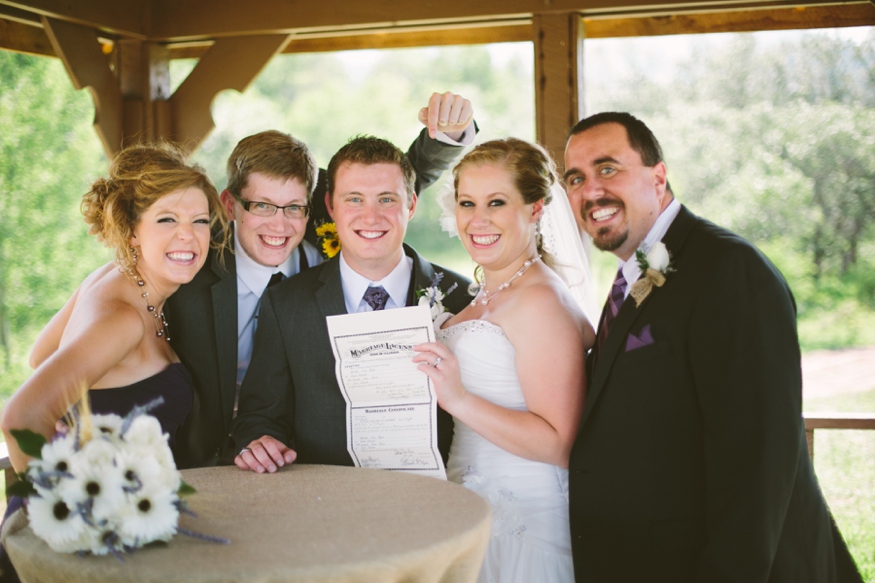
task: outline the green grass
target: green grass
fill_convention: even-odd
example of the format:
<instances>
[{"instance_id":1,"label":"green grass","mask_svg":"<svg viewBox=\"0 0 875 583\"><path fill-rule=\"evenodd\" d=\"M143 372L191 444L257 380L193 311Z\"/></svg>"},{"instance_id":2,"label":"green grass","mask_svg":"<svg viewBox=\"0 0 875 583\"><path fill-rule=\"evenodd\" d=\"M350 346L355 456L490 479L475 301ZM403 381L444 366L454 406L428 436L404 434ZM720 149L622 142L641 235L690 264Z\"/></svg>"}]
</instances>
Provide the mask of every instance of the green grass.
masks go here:
<instances>
[{"instance_id":1,"label":"green grass","mask_svg":"<svg viewBox=\"0 0 875 583\"><path fill-rule=\"evenodd\" d=\"M817 310L801 315L797 323L800 345L803 351L822 349L835 349L875 345L875 310L851 300L842 301L834 310Z\"/></svg>"},{"instance_id":2,"label":"green grass","mask_svg":"<svg viewBox=\"0 0 875 583\"><path fill-rule=\"evenodd\" d=\"M875 430L835 430L823 429L815 431L814 455L815 469L825 497L865 581L875 583ZM875 411L875 389L860 393L838 395L833 397L808 400L805 404L806 412L846 412Z\"/></svg>"}]
</instances>

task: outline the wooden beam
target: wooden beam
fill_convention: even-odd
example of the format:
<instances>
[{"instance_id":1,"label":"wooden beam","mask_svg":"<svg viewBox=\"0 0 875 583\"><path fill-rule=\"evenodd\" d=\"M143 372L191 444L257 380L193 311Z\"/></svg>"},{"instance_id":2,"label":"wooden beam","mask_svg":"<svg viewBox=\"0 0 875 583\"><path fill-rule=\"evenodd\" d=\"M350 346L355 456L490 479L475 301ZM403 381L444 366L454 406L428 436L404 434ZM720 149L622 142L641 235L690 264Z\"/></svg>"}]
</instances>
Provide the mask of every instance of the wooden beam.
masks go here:
<instances>
[{"instance_id":1,"label":"wooden beam","mask_svg":"<svg viewBox=\"0 0 875 583\"><path fill-rule=\"evenodd\" d=\"M274 55L283 50L289 39L288 35L266 35L218 39L203 56L198 64L169 100L170 128L170 139L184 144L192 151L207 137L214 127L211 112L212 101L219 92L226 89L233 89L243 92Z\"/></svg>"},{"instance_id":2,"label":"wooden beam","mask_svg":"<svg viewBox=\"0 0 875 583\"><path fill-rule=\"evenodd\" d=\"M585 38L643 37L677 34L695 34L768 30L809 29L875 25L875 5L866 2L852 4L722 12L693 13L646 17L602 17L584 18ZM433 26L422 30L398 32L392 29L366 34L322 33L296 34L283 53L298 53L426 46L457 45L531 41L531 24L517 24L513 21L509 24L496 27L471 26L435 30ZM199 58L211 45L211 41L169 44L171 58Z\"/></svg>"},{"instance_id":3,"label":"wooden beam","mask_svg":"<svg viewBox=\"0 0 875 583\"><path fill-rule=\"evenodd\" d=\"M29 54L43 56L55 56L54 50L42 27L33 26L10 20L0 19L0 49L4 49Z\"/></svg>"},{"instance_id":4,"label":"wooden beam","mask_svg":"<svg viewBox=\"0 0 875 583\"><path fill-rule=\"evenodd\" d=\"M833 6L815 6L784 9L768 9L739 12L727 12L691 14L680 14L643 18L585 18L586 38L640 37L664 35L736 32L748 32L764 30L781 30L867 26L875 25L875 5L868 3Z\"/></svg>"},{"instance_id":5,"label":"wooden beam","mask_svg":"<svg viewBox=\"0 0 875 583\"><path fill-rule=\"evenodd\" d=\"M123 138L122 124L123 110L122 96L116 78L110 68L94 30L80 25L55 20L43 17L43 26L55 52L61 58L76 90L88 87L95 104L95 113L94 126L103 144L105 150L110 157L122 148Z\"/></svg>"},{"instance_id":6,"label":"wooden beam","mask_svg":"<svg viewBox=\"0 0 875 583\"><path fill-rule=\"evenodd\" d=\"M558 15L577 12L584 16L605 15L661 15L691 11L728 11L848 3L835 0L483 0L443 0L439 5L429 2L411 2L407 0L362 0L353 3L346 0L322 0L315 2L280 0L263 0L241 9L240 0L153 0L151 36L155 40L174 41L194 40L251 34L283 34L327 31L366 34L372 30L403 26L486 23L498 19L528 18L537 13Z\"/></svg>"},{"instance_id":7,"label":"wooden beam","mask_svg":"<svg viewBox=\"0 0 875 583\"><path fill-rule=\"evenodd\" d=\"M875 5L871 1L850 4L722 12L682 13L645 17L585 17L586 38L639 37L664 35L846 27L875 25ZM428 25L382 29L364 34L347 32L296 33L283 53L300 53L425 46L463 45L508 42L531 41L531 18L522 18L487 23L470 23L466 25ZM0 6L0 48L37 55L54 55L53 51L38 22L38 27L26 25L28 13ZM168 44L171 59L200 58L212 45L212 40Z\"/></svg>"},{"instance_id":8,"label":"wooden beam","mask_svg":"<svg viewBox=\"0 0 875 583\"><path fill-rule=\"evenodd\" d=\"M10 20L16 22L27 25L36 26L41 28L41 17L37 14L2 4L2 0L0 0L0 19Z\"/></svg>"},{"instance_id":9,"label":"wooden beam","mask_svg":"<svg viewBox=\"0 0 875 583\"><path fill-rule=\"evenodd\" d=\"M139 0L89 0L85 1L55 0L0 0L0 5L17 9L54 20L77 24L97 30L143 39L148 38L150 25L151 2L146 2Z\"/></svg>"},{"instance_id":10,"label":"wooden beam","mask_svg":"<svg viewBox=\"0 0 875 583\"><path fill-rule=\"evenodd\" d=\"M522 23L503 26L475 27L397 32L386 31L362 35L295 36L283 52L288 53L323 52L363 49L377 49L431 46L462 45L531 41L531 20Z\"/></svg>"},{"instance_id":11,"label":"wooden beam","mask_svg":"<svg viewBox=\"0 0 875 583\"><path fill-rule=\"evenodd\" d=\"M535 15L533 22L533 33L535 48L535 96L537 141L545 147L555 160L561 175L564 164L564 151L569 129L582 117L583 47L583 27L579 14L570 13L562 15L549 14Z\"/></svg>"},{"instance_id":12,"label":"wooden beam","mask_svg":"<svg viewBox=\"0 0 875 583\"><path fill-rule=\"evenodd\" d=\"M803 413L809 455L812 460L814 456L814 433L815 429L830 429L875 430L875 413Z\"/></svg>"},{"instance_id":13,"label":"wooden beam","mask_svg":"<svg viewBox=\"0 0 875 583\"><path fill-rule=\"evenodd\" d=\"M875 413L839 413L832 412L828 413L804 413L804 419L806 430L823 429L856 429L875 430Z\"/></svg>"}]
</instances>

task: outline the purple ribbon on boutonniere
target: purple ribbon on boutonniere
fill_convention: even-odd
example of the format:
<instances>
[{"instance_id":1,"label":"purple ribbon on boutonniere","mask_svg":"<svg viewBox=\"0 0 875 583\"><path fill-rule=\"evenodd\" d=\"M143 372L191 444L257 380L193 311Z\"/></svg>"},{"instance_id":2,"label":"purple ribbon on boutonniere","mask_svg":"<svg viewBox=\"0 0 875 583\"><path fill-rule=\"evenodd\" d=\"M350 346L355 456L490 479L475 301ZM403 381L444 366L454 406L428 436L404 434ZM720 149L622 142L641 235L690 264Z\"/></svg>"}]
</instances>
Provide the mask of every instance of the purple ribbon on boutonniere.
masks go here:
<instances>
[{"instance_id":1,"label":"purple ribbon on boutonniere","mask_svg":"<svg viewBox=\"0 0 875 583\"><path fill-rule=\"evenodd\" d=\"M638 335L630 332L627 338L625 351L627 352L641 348L653 344L655 341L651 333L651 328L650 324L646 324L641 330Z\"/></svg>"}]
</instances>

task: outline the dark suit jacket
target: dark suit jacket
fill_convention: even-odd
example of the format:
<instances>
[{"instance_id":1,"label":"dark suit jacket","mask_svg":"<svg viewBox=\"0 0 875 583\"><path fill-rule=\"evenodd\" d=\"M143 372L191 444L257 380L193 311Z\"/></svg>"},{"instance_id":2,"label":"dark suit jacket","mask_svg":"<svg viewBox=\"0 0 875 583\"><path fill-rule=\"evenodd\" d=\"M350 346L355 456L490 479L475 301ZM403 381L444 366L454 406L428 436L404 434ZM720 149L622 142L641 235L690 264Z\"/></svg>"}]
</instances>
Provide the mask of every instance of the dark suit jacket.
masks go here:
<instances>
[{"instance_id":1,"label":"dark suit jacket","mask_svg":"<svg viewBox=\"0 0 875 583\"><path fill-rule=\"evenodd\" d=\"M580 582L753 582L794 583L860 580L849 554L832 522L809 460L801 411L801 371L793 295L779 272L751 243L682 209L663 239L673 259L675 271L637 307L630 295L623 304L592 370L586 405L570 461L570 516L576 579ZM645 337L645 327L654 341L638 349L628 344L630 336Z\"/></svg>"},{"instance_id":2,"label":"dark suit jacket","mask_svg":"<svg viewBox=\"0 0 875 583\"><path fill-rule=\"evenodd\" d=\"M238 414L231 428L238 450L253 440L265 435L271 435L297 451L297 462L353 466L346 444L346 404L336 381L335 362L328 336L326 316L346 314L338 257L271 287L263 298L251 364L242 386ZM448 311L456 313L465 307L471 298L467 293L468 279L424 260L406 245L404 250L413 260L413 272L406 305L416 305L415 291L430 286L436 271L445 273L439 287L447 291L455 282L460 285L442 302ZM439 446L445 461L452 439L452 418L439 408L438 417Z\"/></svg>"},{"instance_id":3,"label":"dark suit jacket","mask_svg":"<svg viewBox=\"0 0 875 583\"><path fill-rule=\"evenodd\" d=\"M237 286L235 256L226 250L223 264L215 251L211 250L204 266L190 283L184 285L166 302L165 311L170 327L171 345L192 374L194 385L194 402L192 411L179 433L174 453L178 467L184 468L216 465L222 457L226 457L236 384L237 350ZM441 143L428 137L427 130L423 130L406 153L417 172L417 188L424 189L433 183L461 152L462 148ZM322 218L328 218L324 200L325 172L320 169L318 185L313 198L313 209L305 238L316 244L314 225Z\"/></svg>"}]
</instances>

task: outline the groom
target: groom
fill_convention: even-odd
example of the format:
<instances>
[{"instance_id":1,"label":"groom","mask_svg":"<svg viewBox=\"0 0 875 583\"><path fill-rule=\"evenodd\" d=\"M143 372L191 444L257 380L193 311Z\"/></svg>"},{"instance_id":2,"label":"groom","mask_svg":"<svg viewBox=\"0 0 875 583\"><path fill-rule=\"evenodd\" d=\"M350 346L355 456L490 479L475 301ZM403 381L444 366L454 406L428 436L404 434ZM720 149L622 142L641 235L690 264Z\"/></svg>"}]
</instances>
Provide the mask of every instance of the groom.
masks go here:
<instances>
[{"instance_id":1,"label":"groom","mask_svg":"<svg viewBox=\"0 0 875 583\"><path fill-rule=\"evenodd\" d=\"M228 160L228 186L220 195L234 229L232 244L221 253L211 248L207 260L192 282L184 285L168 300L165 310L172 327L172 346L191 373L194 381L194 405L179 434L174 455L179 468L231 464L235 447L229 439L230 424L236 412L239 387L250 364L259 303L264 289L281 274L287 278L321 261L314 227L329 217L324 207L325 171L318 169L306 145L289 135L278 131L263 131L240 140ZM407 157L416 171L416 185L423 190L436 181L472 140L477 130L470 101L455 93L433 94L427 106L420 111L420 120L427 126L411 145Z\"/></svg>"},{"instance_id":2,"label":"groom","mask_svg":"<svg viewBox=\"0 0 875 583\"><path fill-rule=\"evenodd\" d=\"M565 181L578 224L600 248L618 256L620 269L600 321L596 344L588 364L592 366L586 406L570 460L570 515L576 579L582 582L668 581L673 582L828 582L861 580L822 496L807 451L801 408L800 352L796 333L795 304L787 283L772 263L747 241L695 215L673 198L658 141L644 124L627 113L600 113L578 122L567 143ZM660 242L671 256L671 267L658 274ZM635 252L639 249L650 253L651 270L643 274Z\"/></svg>"},{"instance_id":3,"label":"groom","mask_svg":"<svg viewBox=\"0 0 875 583\"><path fill-rule=\"evenodd\" d=\"M354 465L347 450L346 404L335 378L335 363L326 326L326 316L416 305L416 291L431 286L436 273L443 272L440 288L445 292L457 282L458 286L442 301L448 311L456 313L469 303L466 278L426 261L402 241L416 208L415 172L401 150L383 139L357 136L335 154L327 169L328 190L325 201L341 242L341 252L331 260L268 289L263 297L251 364L241 387L239 413L231 428L239 453L234 461L239 468L260 472L272 472L296 459L303 463ZM438 444L445 461L452 436L452 418L440 409L438 413Z\"/></svg>"}]
</instances>

